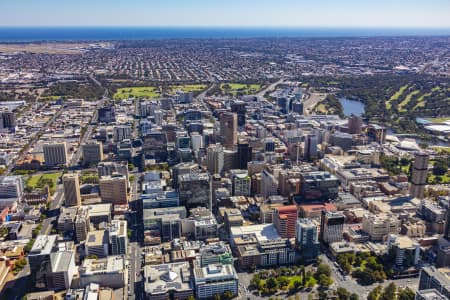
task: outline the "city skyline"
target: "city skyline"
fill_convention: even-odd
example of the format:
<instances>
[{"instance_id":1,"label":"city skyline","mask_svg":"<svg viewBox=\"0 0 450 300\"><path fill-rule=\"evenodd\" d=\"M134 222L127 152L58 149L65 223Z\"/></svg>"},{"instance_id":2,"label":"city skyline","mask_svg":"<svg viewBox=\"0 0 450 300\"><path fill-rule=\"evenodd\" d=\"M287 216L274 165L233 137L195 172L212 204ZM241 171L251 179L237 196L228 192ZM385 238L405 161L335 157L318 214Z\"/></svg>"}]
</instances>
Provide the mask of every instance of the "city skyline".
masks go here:
<instances>
[{"instance_id":1,"label":"city skyline","mask_svg":"<svg viewBox=\"0 0 450 300\"><path fill-rule=\"evenodd\" d=\"M254 0L240 1L208 1L204 0L182 1L177 0L165 1L128 1L116 0L111 2L103 0L56 3L51 0L45 0L37 2L28 0L19 1L0 3L0 27L69 27L86 26L185 27L319 27L358 28L446 28L450 27L450 19L447 14L450 9L450 2L441 0L433 0L425 2L416 0L410 1L402 0L393 2L385 0L377 1L361 1L347 0L338 2L327 0L316 1L312 3L300 1L284 0L274 2L268 0L258 1Z\"/></svg>"}]
</instances>

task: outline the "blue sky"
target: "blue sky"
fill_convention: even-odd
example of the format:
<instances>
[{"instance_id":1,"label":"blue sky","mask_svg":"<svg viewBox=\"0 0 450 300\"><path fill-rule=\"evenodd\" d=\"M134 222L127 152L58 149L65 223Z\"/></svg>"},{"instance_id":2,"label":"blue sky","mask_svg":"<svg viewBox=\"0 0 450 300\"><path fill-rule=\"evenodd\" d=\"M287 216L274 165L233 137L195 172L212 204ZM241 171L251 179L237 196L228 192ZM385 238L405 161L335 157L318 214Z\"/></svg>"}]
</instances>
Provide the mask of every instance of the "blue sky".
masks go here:
<instances>
[{"instance_id":1,"label":"blue sky","mask_svg":"<svg viewBox=\"0 0 450 300\"><path fill-rule=\"evenodd\" d=\"M235 27L239 26L250 27L413 27L443 27L450 28L450 0L284 0L0 0L0 26L184 26L201 27L216 26Z\"/></svg>"}]
</instances>

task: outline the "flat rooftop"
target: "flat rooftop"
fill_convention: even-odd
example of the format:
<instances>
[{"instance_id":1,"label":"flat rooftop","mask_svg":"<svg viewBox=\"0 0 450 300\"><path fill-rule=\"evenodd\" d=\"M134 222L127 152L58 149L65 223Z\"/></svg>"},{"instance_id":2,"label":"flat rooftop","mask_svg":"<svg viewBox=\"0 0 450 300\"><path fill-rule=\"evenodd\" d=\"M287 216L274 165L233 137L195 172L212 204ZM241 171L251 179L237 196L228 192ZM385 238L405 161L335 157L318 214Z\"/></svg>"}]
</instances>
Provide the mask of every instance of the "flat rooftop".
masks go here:
<instances>
[{"instance_id":1,"label":"flat rooftop","mask_svg":"<svg viewBox=\"0 0 450 300\"><path fill-rule=\"evenodd\" d=\"M274 224L259 224L255 225L235 227L231 227L231 235L234 237L240 237L246 235L250 235L254 234L258 241L263 241L281 239L281 237L278 233L277 229L276 229Z\"/></svg>"}]
</instances>

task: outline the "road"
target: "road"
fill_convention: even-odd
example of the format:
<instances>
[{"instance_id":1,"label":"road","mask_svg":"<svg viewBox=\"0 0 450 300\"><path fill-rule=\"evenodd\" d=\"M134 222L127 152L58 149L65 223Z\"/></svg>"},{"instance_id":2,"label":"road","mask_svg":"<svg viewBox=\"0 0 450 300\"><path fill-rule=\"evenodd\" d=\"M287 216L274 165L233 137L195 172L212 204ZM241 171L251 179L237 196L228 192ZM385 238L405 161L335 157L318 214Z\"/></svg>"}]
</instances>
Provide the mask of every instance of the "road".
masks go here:
<instances>
[{"instance_id":1,"label":"road","mask_svg":"<svg viewBox=\"0 0 450 300\"><path fill-rule=\"evenodd\" d=\"M128 296L128 300L137 299L142 299L143 295L143 291L141 275L141 268L142 264L141 259L141 249L137 243L130 243L129 246L128 258L129 258L129 273Z\"/></svg>"},{"instance_id":2,"label":"road","mask_svg":"<svg viewBox=\"0 0 450 300\"><path fill-rule=\"evenodd\" d=\"M303 110L305 115L308 115L312 113L314 108L316 107L318 103L322 101L326 98L327 94L321 93L309 93L309 97L305 100L303 102Z\"/></svg>"}]
</instances>

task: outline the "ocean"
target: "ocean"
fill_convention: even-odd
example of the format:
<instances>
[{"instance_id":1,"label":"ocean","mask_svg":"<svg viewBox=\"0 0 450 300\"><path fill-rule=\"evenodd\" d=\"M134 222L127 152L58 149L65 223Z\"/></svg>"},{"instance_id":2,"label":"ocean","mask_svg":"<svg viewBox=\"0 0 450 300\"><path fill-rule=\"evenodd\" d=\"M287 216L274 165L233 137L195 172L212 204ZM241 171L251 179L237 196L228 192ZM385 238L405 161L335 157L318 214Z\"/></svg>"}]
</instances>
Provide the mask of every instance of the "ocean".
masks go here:
<instances>
[{"instance_id":1,"label":"ocean","mask_svg":"<svg viewBox=\"0 0 450 300\"><path fill-rule=\"evenodd\" d=\"M450 36L450 28L443 28L421 29L407 28L398 29L392 28L315 28L212 28L172 27L0 27L0 42L6 43L19 42L62 41L101 41L124 40L172 39L210 39L214 38L218 39L237 38L273 38L292 37L301 38L315 38L360 37L393 36Z\"/></svg>"}]
</instances>

